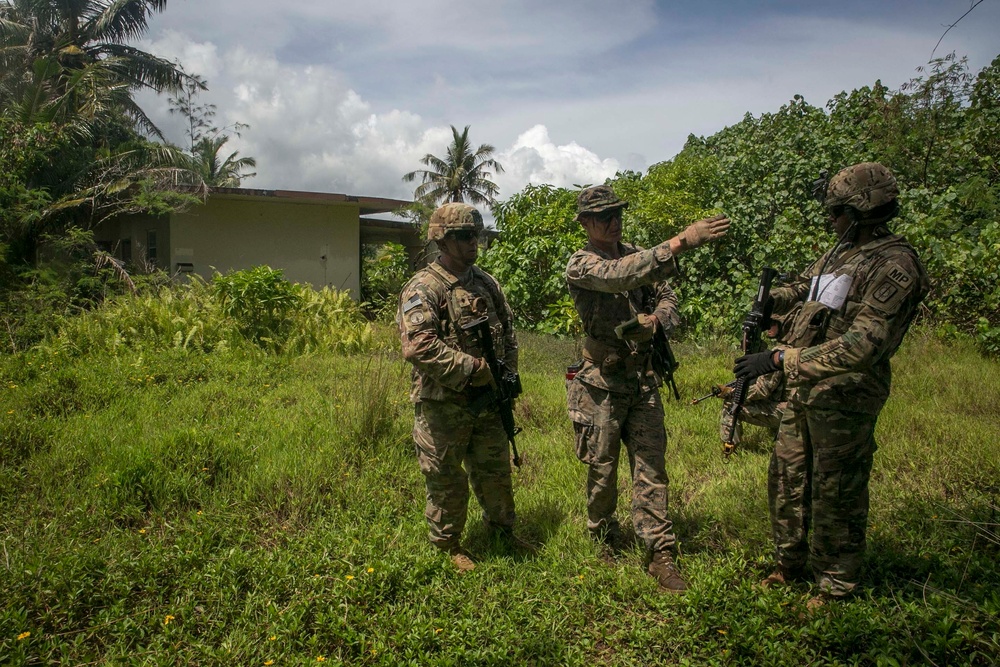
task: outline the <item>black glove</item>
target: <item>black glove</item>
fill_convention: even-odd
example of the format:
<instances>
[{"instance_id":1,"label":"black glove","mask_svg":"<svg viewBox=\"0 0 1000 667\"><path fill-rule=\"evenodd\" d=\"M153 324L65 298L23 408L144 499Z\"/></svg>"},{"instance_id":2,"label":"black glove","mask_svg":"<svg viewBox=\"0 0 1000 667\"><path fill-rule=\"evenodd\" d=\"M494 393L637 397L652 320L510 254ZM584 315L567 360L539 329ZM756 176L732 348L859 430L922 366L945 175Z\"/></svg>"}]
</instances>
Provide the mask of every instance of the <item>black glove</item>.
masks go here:
<instances>
[{"instance_id":1,"label":"black glove","mask_svg":"<svg viewBox=\"0 0 1000 667\"><path fill-rule=\"evenodd\" d=\"M773 362L774 350L763 352L745 355L736 359L733 371L736 377L748 380L751 380L759 376L780 370L780 367Z\"/></svg>"}]
</instances>

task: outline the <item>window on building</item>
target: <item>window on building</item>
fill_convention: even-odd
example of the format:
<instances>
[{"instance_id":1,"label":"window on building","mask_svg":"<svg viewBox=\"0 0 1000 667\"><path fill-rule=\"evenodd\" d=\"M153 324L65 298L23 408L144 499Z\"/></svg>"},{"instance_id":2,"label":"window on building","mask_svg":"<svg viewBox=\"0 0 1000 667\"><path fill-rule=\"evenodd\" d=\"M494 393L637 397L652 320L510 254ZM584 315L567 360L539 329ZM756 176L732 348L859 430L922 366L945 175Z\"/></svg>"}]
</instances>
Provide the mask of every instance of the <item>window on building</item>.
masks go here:
<instances>
[{"instance_id":1,"label":"window on building","mask_svg":"<svg viewBox=\"0 0 1000 667\"><path fill-rule=\"evenodd\" d=\"M155 230L148 230L146 237L146 260L152 264L157 264L157 235Z\"/></svg>"}]
</instances>

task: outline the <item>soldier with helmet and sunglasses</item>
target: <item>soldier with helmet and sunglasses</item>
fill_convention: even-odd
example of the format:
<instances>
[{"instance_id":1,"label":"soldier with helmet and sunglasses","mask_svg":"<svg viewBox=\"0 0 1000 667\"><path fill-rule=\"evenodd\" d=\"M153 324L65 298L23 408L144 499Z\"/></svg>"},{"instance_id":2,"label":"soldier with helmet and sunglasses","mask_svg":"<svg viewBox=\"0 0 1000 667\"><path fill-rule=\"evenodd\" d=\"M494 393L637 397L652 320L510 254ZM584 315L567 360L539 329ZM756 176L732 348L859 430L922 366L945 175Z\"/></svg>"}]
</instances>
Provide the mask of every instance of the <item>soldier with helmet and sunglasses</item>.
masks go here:
<instances>
[{"instance_id":1,"label":"soldier with helmet and sunglasses","mask_svg":"<svg viewBox=\"0 0 1000 667\"><path fill-rule=\"evenodd\" d=\"M617 472L622 442L627 450L633 483L631 510L633 528L649 554L647 571L666 592L683 593L687 587L671 557L676 541L668 514L668 481L665 469L666 436L663 407L659 392L662 381L652 365L652 339L659 329L669 333L678 322L677 300L666 279L678 271L676 255L722 237L730 227L724 215L695 222L677 236L649 250L622 241L622 212L629 204L619 199L610 187L603 185L583 189L578 196L578 220L588 233L588 244L570 258L564 275L585 333L582 365L567 385L569 414L575 430L577 458L588 466L587 489L588 528L593 539L612 555L623 547L619 525L615 515L618 491Z\"/></svg>"},{"instance_id":2,"label":"soldier with helmet and sunglasses","mask_svg":"<svg viewBox=\"0 0 1000 667\"><path fill-rule=\"evenodd\" d=\"M898 214L898 186L891 171L879 163L867 162L845 168L817 190L839 242L791 284L772 290L774 312L787 313L797 306L787 339L790 348L746 355L736 360L735 375L748 379L781 369L785 373L788 397L768 471L769 507L778 568L761 583L765 586L784 585L797 578L814 579L820 592L807 603L811 610L852 593L858 585L865 546L869 503L869 480L876 445L874 434L877 418L890 393L890 363L929 288L927 274L912 246L903 237L891 233L886 224Z\"/></svg>"},{"instance_id":3,"label":"soldier with helmet and sunglasses","mask_svg":"<svg viewBox=\"0 0 1000 667\"><path fill-rule=\"evenodd\" d=\"M411 398L415 414L413 433L417 456L426 484L425 516L432 545L450 555L452 562L462 572L475 568L472 558L460 545L466 521L470 485L483 511L487 530L524 550L534 548L513 535L515 516L508 440L496 408L475 401L494 381L478 338L468 326L487 317L497 358L516 374L518 350L509 306L496 279L475 265L484 220L476 209L463 203L447 203L433 211L428 228L428 241L436 241L441 256L413 276L401 291L397 315L404 358L413 365Z\"/></svg>"}]
</instances>

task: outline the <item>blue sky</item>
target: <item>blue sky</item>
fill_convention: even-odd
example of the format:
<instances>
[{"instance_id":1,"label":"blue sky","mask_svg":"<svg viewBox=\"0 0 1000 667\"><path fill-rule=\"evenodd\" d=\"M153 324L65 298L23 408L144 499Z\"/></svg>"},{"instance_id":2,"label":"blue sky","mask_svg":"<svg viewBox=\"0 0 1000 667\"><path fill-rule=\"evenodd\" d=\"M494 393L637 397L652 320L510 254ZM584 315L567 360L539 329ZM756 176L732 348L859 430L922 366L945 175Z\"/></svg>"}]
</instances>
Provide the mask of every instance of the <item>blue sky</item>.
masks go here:
<instances>
[{"instance_id":1,"label":"blue sky","mask_svg":"<svg viewBox=\"0 0 1000 667\"><path fill-rule=\"evenodd\" d=\"M843 0L839 3L720 1L687 2L563 0L423 1L357 0L170 0L164 13L154 16L143 47L207 78L210 89L202 101L217 104L220 123L243 122L251 126L230 144L258 160L258 176L243 185L410 198L413 186L400 180L428 152L443 156L452 126L470 125L474 143L492 143L507 172L496 179L505 198L531 182L561 185L601 182L621 168L641 170L676 154L689 134L709 135L751 113L774 111L798 93L819 106L840 91L872 84L877 78L892 89L916 75L916 68L926 63L944 30L972 6L973 0ZM976 72L1000 53L1000 0L985 0L945 36L936 55L957 52ZM168 114L166 99L146 95L139 101L173 141L184 141L178 118Z\"/></svg>"}]
</instances>

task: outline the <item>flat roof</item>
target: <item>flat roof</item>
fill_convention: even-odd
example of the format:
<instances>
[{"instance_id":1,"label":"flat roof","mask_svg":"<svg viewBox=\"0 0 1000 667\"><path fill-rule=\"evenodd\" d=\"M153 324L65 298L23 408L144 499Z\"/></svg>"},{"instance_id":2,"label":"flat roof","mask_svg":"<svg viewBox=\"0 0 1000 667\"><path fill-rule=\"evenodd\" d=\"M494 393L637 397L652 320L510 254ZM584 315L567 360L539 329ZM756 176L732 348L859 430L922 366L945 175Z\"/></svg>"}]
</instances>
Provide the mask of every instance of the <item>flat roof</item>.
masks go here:
<instances>
[{"instance_id":1,"label":"flat roof","mask_svg":"<svg viewBox=\"0 0 1000 667\"><path fill-rule=\"evenodd\" d=\"M414 203L412 201L378 197L373 197L334 193L285 190L278 190L243 188L211 188L208 192L208 197L219 196L226 198L275 198L302 203L358 203L360 216L394 211Z\"/></svg>"}]
</instances>

